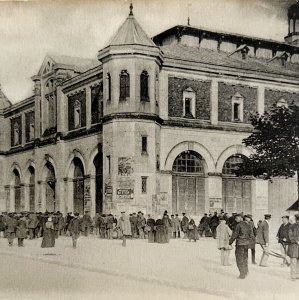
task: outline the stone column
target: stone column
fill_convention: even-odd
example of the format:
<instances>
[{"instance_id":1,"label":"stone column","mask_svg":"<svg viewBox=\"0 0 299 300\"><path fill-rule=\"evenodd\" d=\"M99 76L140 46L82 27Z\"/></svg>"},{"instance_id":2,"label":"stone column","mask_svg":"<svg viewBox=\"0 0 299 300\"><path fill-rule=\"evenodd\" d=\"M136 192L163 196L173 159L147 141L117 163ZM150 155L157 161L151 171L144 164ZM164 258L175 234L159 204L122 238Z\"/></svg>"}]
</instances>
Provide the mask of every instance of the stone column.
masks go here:
<instances>
[{"instance_id":1,"label":"stone column","mask_svg":"<svg viewBox=\"0 0 299 300\"><path fill-rule=\"evenodd\" d=\"M30 201L29 196L29 184L25 183L27 184L23 184L23 188L22 190L21 188L21 201L22 201L21 203L22 211L28 211L30 210L29 199ZM23 192L22 191L23 190Z\"/></svg>"},{"instance_id":2,"label":"stone column","mask_svg":"<svg viewBox=\"0 0 299 300\"><path fill-rule=\"evenodd\" d=\"M211 84L210 98L211 98L210 102L211 108L211 114L210 116L211 124L216 125L218 124L218 80L214 79L212 79Z\"/></svg>"},{"instance_id":3,"label":"stone column","mask_svg":"<svg viewBox=\"0 0 299 300\"><path fill-rule=\"evenodd\" d=\"M86 175L84 182L84 205L85 211L89 211L91 216L94 216L96 211L96 203L95 184L95 176L93 175Z\"/></svg>"},{"instance_id":4,"label":"stone column","mask_svg":"<svg viewBox=\"0 0 299 300\"><path fill-rule=\"evenodd\" d=\"M257 110L259 114L264 114L265 106L264 100L265 88L264 86L259 86L258 89L257 107Z\"/></svg>"},{"instance_id":5,"label":"stone column","mask_svg":"<svg viewBox=\"0 0 299 300\"><path fill-rule=\"evenodd\" d=\"M10 201L11 203L10 194L11 190L9 185L6 185L5 188L5 199L6 203L5 207L6 205L5 211L8 212L10 211Z\"/></svg>"},{"instance_id":6,"label":"stone column","mask_svg":"<svg viewBox=\"0 0 299 300\"><path fill-rule=\"evenodd\" d=\"M10 212L14 212L15 210L15 191L14 186L9 186L9 191L10 189L9 196L9 210Z\"/></svg>"},{"instance_id":7,"label":"stone column","mask_svg":"<svg viewBox=\"0 0 299 300\"><path fill-rule=\"evenodd\" d=\"M208 198L209 200L208 207L206 207L206 211L211 211L211 212L215 211L219 211L224 208L224 204L222 201L222 178L221 173L209 173L208 182Z\"/></svg>"},{"instance_id":8,"label":"stone column","mask_svg":"<svg viewBox=\"0 0 299 300\"><path fill-rule=\"evenodd\" d=\"M91 87L87 87L86 90L86 129L89 129L91 126L91 117L92 113L91 108Z\"/></svg>"},{"instance_id":9,"label":"stone column","mask_svg":"<svg viewBox=\"0 0 299 300\"><path fill-rule=\"evenodd\" d=\"M24 112L21 116L21 120L22 136L22 145L24 146L26 142L26 124L25 120L25 116Z\"/></svg>"},{"instance_id":10,"label":"stone column","mask_svg":"<svg viewBox=\"0 0 299 300\"><path fill-rule=\"evenodd\" d=\"M67 132L68 128L68 103L66 95L62 92L61 87L62 86L58 86L57 89L57 131L60 132L64 133Z\"/></svg>"}]
</instances>

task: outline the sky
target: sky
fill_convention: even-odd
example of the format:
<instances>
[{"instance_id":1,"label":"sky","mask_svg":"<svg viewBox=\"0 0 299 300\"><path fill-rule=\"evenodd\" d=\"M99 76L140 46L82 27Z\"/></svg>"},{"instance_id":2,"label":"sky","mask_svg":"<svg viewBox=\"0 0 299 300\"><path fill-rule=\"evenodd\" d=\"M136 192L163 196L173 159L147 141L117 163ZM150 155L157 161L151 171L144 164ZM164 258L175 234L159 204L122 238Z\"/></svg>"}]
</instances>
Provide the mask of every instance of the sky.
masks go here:
<instances>
[{"instance_id":1,"label":"sky","mask_svg":"<svg viewBox=\"0 0 299 300\"><path fill-rule=\"evenodd\" d=\"M47 53L92 58L96 59L98 50L104 47L113 34L124 21L129 12L130 0L87 0L49 1L45 0L33 1L0 1L0 82L2 90L10 100L14 103L24 99L32 94L33 85L31 79L33 75L37 74ZM182 25L187 24L188 10L190 15L191 25L270 39L282 41L288 30L287 19L287 9L296 0L139 0L133 0L134 16L150 37L178 24Z\"/></svg>"}]
</instances>

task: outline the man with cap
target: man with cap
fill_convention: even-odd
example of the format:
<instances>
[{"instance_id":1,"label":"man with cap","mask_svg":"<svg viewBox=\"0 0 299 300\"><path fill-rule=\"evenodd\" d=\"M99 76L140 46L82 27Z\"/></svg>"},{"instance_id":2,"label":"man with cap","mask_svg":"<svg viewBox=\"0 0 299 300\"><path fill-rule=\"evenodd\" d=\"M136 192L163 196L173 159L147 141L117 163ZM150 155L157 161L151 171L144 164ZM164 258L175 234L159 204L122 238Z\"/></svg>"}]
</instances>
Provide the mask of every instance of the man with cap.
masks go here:
<instances>
[{"instance_id":1,"label":"man with cap","mask_svg":"<svg viewBox=\"0 0 299 300\"><path fill-rule=\"evenodd\" d=\"M72 238L73 246L74 249L76 249L77 244L77 240L80 235L81 227L81 221L79 217L79 213L75 213L73 218L71 219L68 227L68 231L69 231Z\"/></svg>"},{"instance_id":2,"label":"man with cap","mask_svg":"<svg viewBox=\"0 0 299 300\"><path fill-rule=\"evenodd\" d=\"M287 248L290 243L289 234L289 229L290 225L289 220L289 216L283 216L282 219L282 223L279 229L276 237L280 245L282 257L283 257L283 261L282 266L288 265L286 253L287 253Z\"/></svg>"},{"instance_id":3,"label":"man with cap","mask_svg":"<svg viewBox=\"0 0 299 300\"><path fill-rule=\"evenodd\" d=\"M269 256L269 222L271 218L271 214L265 214L264 217L264 221L262 221L259 225L257 229L256 243L261 245L263 252L259 266L263 267L267 267L268 266L267 263Z\"/></svg>"},{"instance_id":4,"label":"man with cap","mask_svg":"<svg viewBox=\"0 0 299 300\"><path fill-rule=\"evenodd\" d=\"M245 278L248 274L248 247L249 243L253 236L253 233L252 226L243 220L242 216L238 213L235 217L237 224L229 241L229 246L230 244L231 246L236 239L236 246L235 253L237 266L239 270L240 274L238 278L241 279L245 279Z\"/></svg>"},{"instance_id":5,"label":"man with cap","mask_svg":"<svg viewBox=\"0 0 299 300\"><path fill-rule=\"evenodd\" d=\"M299 255L299 214L295 214L296 223L290 225L289 230L290 245L289 245L287 253L291 260L291 280L294 281L299 278L299 261L298 263Z\"/></svg>"}]
</instances>

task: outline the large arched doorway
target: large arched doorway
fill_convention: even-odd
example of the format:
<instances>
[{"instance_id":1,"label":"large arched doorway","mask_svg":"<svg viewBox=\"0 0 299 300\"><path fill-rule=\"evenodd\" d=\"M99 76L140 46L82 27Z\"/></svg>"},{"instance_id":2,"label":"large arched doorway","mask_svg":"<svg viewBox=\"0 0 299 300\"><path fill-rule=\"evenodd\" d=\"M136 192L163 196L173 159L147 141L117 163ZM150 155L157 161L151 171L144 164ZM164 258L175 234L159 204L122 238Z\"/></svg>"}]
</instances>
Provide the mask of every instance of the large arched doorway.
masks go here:
<instances>
[{"instance_id":1,"label":"large arched doorway","mask_svg":"<svg viewBox=\"0 0 299 300\"><path fill-rule=\"evenodd\" d=\"M82 215L84 214L84 168L81 160L77 157L75 157L73 161L74 166L73 189L73 211Z\"/></svg>"},{"instance_id":2,"label":"large arched doorway","mask_svg":"<svg viewBox=\"0 0 299 300\"><path fill-rule=\"evenodd\" d=\"M223 179L222 180L222 187L223 207L226 212L230 213L239 212L250 213L251 211L252 191L251 193L252 180L251 178L241 177L236 177L235 171L240 163L241 163L248 158L242 154L237 154L231 156L225 161L222 172Z\"/></svg>"},{"instance_id":3,"label":"large arched doorway","mask_svg":"<svg viewBox=\"0 0 299 300\"><path fill-rule=\"evenodd\" d=\"M200 154L194 151L188 151L190 150L182 152L180 155L178 155L173 164L172 171L172 213L180 213L184 212L190 215L195 215L203 213L205 209L205 194L204 161Z\"/></svg>"},{"instance_id":4,"label":"large arched doorway","mask_svg":"<svg viewBox=\"0 0 299 300\"><path fill-rule=\"evenodd\" d=\"M15 212L19 213L20 211L21 213L21 183L20 174L18 170L16 169L13 170L14 176L14 192L15 208Z\"/></svg>"},{"instance_id":5,"label":"large arched doorway","mask_svg":"<svg viewBox=\"0 0 299 300\"><path fill-rule=\"evenodd\" d=\"M56 186L56 182L55 171L53 165L49 162L47 162L46 165L47 170L46 181L46 211L51 212L55 212L56 210L55 191Z\"/></svg>"},{"instance_id":6,"label":"large arched doorway","mask_svg":"<svg viewBox=\"0 0 299 300\"><path fill-rule=\"evenodd\" d=\"M93 161L93 163L95 167L95 186L96 192L95 190L96 202L95 200L96 206L96 213L102 213L103 211L103 157L102 152L99 152L96 156ZM108 157L108 164L109 164L108 168L110 171L110 157Z\"/></svg>"},{"instance_id":7,"label":"large arched doorway","mask_svg":"<svg viewBox=\"0 0 299 300\"><path fill-rule=\"evenodd\" d=\"M31 165L28 169L30 175L29 180L29 211L31 212L35 212L35 170Z\"/></svg>"}]
</instances>

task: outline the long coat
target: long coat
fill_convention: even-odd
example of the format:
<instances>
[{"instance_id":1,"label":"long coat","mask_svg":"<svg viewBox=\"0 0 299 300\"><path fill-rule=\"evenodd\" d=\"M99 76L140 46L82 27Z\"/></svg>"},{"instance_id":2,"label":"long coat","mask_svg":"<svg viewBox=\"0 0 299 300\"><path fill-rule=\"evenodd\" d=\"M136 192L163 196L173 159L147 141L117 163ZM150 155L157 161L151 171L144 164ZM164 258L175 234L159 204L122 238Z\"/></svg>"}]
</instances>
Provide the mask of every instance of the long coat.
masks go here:
<instances>
[{"instance_id":1,"label":"long coat","mask_svg":"<svg viewBox=\"0 0 299 300\"><path fill-rule=\"evenodd\" d=\"M16 219L12 217L8 217L6 221L6 232L9 233L15 233L17 225L17 221Z\"/></svg>"},{"instance_id":2,"label":"long coat","mask_svg":"<svg viewBox=\"0 0 299 300\"><path fill-rule=\"evenodd\" d=\"M131 224L129 219L126 215L122 215L124 216L121 216L118 223L119 225L119 227L123 236L130 236L132 235Z\"/></svg>"},{"instance_id":3,"label":"long coat","mask_svg":"<svg viewBox=\"0 0 299 300\"><path fill-rule=\"evenodd\" d=\"M266 243L269 243L269 226L268 222L264 220L259 225L257 229L256 242L258 244L262 245L266 245Z\"/></svg>"},{"instance_id":4,"label":"long coat","mask_svg":"<svg viewBox=\"0 0 299 300\"><path fill-rule=\"evenodd\" d=\"M299 243L298 245L299 239L299 223L295 223L295 224L290 225L289 229L289 233L290 243L291 243L288 247L287 255L291 258L299 258Z\"/></svg>"},{"instance_id":5,"label":"long coat","mask_svg":"<svg viewBox=\"0 0 299 300\"><path fill-rule=\"evenodd\" d=\"M17 224L16 237L19 238L23 239L27 238L27 225L25 220L24 219L20 219Z\"/></svg>"},{"instance_id":6,"label":"long coat","mask_svg":"<svg viewBox=\"0 0 299 300\"><path fill-rule=\"evenodd\" d=\"M217 234L217 248L220 249L229 249L229 240L232 234L232 231L227 224L223 223L221 223L217 226L216 230Z\"/></svg>"}]
</instances>

